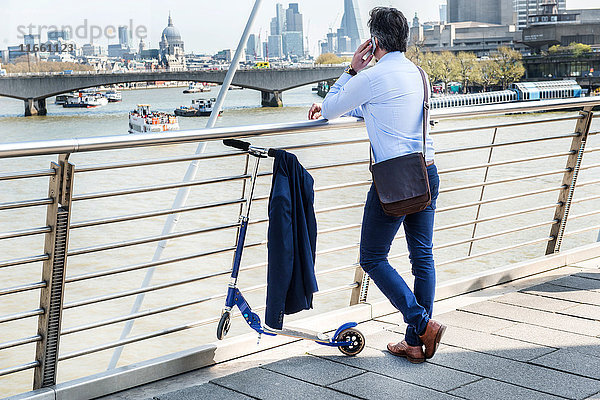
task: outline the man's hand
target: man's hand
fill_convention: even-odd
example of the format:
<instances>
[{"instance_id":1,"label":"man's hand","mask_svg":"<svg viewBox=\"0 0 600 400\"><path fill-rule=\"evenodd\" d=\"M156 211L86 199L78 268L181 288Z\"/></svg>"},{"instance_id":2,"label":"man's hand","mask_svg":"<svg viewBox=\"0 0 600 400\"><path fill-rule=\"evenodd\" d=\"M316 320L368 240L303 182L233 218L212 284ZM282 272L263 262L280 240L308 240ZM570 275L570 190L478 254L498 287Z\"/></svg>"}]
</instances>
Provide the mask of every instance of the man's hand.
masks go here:
<instances>
[{"instance_id":1,"label":"man's hand","mask_svg":"<svg viewBox=\"0 0 600 400\"><path fill-rule=\"evenodd\" d=\"M309 120L313 120L317 119L321 117L321 103L314 103L309 110L308 114L308 118Z\"/></svg>"},{"instance_id":2,"label":"man's hand","mask_svg":"<svg viewBox=\"0 0 600 400\"><path fill-rule=\"evenodd\" d=\"M368 40L361 44L356 51L351 62L351 66L354 71L358 72L365 68L369 63L374 55L370 54L372 45L370 38ZM366 60L364 57L368 54Z\"/></svg>"}]
</instances>

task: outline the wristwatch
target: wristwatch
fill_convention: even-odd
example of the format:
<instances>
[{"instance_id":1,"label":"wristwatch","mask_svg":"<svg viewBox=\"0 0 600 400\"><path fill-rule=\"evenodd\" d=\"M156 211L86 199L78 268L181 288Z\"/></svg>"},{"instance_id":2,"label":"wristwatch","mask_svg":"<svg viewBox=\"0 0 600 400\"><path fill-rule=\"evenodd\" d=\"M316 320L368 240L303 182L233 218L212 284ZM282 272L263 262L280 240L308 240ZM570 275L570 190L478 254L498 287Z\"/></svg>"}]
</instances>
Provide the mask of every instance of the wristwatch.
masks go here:
<instances>
[{"instance_id":1,"label":"wristwatch","mask_svg":"<svg viewBox=\"0 0 600 400\"><path fill-rule=\"evenodd\" d=\"M344 72L347 73L352 76L354 76L358 73L351 67L353 66L349 65Z\"/></svg>"}]
</instances>

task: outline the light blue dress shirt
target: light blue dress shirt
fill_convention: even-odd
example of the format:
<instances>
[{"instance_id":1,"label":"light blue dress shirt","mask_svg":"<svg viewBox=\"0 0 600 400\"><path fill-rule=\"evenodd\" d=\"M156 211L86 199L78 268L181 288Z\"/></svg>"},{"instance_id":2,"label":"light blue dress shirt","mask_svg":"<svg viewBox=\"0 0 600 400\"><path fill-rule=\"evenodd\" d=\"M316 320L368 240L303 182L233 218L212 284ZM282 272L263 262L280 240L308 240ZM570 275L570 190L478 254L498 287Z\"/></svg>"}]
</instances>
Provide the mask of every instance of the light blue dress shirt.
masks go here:
<instances>
[{"instance_id":1,"label":"light blue dress shirt","mask_svg":"<svg viewBox=\"0 0 600 400\"><path fill-rule=\"evenodd\" d=\"M421 75L416 66L401 52L391 52L384 55L373 67L363 70L355 76L344 73L331 88L322 104L321 115L327 119L333 119L344 115L364 118L368 134L373 150L374 162L379 162L399 156L416 152L422 152L423 86ZM426 162L434 161L433 142L429 135L429 124L426 124Z\"/></svg>"}]
</instances>

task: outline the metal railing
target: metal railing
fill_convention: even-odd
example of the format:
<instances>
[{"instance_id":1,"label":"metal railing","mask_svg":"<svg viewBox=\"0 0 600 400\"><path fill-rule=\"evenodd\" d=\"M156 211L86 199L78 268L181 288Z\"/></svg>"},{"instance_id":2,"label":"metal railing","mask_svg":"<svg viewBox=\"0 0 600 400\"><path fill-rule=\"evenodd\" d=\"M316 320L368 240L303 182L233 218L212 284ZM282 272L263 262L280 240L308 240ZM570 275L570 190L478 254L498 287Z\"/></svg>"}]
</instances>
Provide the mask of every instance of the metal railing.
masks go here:
<instances>
[{"instance_id":1,"label":"metal railing","mask_svg":"<svg viewBox=\"0 0 600 400\"><path fill-rule=\"evenodd\" d=\"M357 262L358 244L364 195L371 183L367 167L368 142L361 120L347 118L330 121L311 121L142 135L128 135L0 144L0 166L9 168L11 159L32 160L36 156L58 156L47 169L0 172L0 182L21 184L18 196L5 194L0 205L0 219L16 229L0 233L0 244L10 256L0 261L0 300L16 298L11 309L0 312L0 351L10 363L0 366L0 380L17 376L32 383L35 389L54 385L61 364L84 365L88 357L103 353L92 364L105 363L105 350L148 343L194 330L209 343L223 302L242 204L247 196L248 158L244 153L225 151L218 141L227 138L243 138L295 152L315 178L316 212L320 228L316 272L321 288L314 303L325 303L315 311L320 312L367 301L367 295L377 296ZM435 111L431 115L441 123L432 131L437 149L436 161L442 181L435 225L435 253L441 280L461 269L474 272L525 258L558 252L568 239L577 247L600 225L600 210L592 205L600 199L600 145L589 142L599 134L592 126L592 107L600 105L600 98L519 103ZM241 275L249 277L242 289L254 304L264 303L267 206L270 172L267 167L259 173L258 185ZM166 206L175 189L186 186L195 190L191 203L173 211ZM202 178L189 182L178 181L181 163L192 161L201 163ZM405 245L397 239L390 255L403 274L410 272ZM159 234L162 218L178 212L187 224L173 233ZM164 258L149 262L147 248L167 241L174 249ZM219 151L191 156L186 154L186 143L205 141ZM132 314L124 312L133 296L149 295L148 308ZM142 325L133 335L117 340L115 334L122 323L133 320ZM164 274L148 285L140 287L138 273L155 267ZM507 113L521 113L515 117L478 120L470 117L499 115ZM533 111L568 110L568 114L540 114ZM47 189L47 195L39 194L40 181ZM34 222L45 208L46 220ZM63 375L71 378L81 376L78 367L76 372ZM579 221L572 230L566 221ZM39 306L28 307L34 296ZM131 158L140 148L141 158Z\"/></svg>"}]
</instances>

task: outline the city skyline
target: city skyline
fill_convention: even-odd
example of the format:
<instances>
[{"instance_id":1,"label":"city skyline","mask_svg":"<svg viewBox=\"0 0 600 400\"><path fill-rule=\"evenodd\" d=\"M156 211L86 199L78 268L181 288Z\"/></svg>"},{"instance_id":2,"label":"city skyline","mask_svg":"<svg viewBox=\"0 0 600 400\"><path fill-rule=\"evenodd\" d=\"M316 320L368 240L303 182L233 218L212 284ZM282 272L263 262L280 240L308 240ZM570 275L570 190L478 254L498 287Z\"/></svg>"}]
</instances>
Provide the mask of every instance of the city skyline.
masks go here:
<instances>
[{"instance_id":1,"label":"city skyline","mask_svg":"<svg viewBox=\"0 0 600 400\"><path fill-rule=\"evenodd\" d=\"M89 25L108 26L130 25L133 19L134 26L143 26L148 34L144 41L149 48L157 48L167 15L171 11L174 24L180 30L188 52L212 54L224 49L235 49L250 12L253 2L244 0L224 0L217 2L207 2L200 7L197 2L186 0L178 2L178 7L153 0L149 0L144 7L140 7L138 2L124 2L113 0L107 0L97 7L70 0L62 1L63 8L58 9L52 4L39 0L34 0L31 7L24 9L18 5L16 0L6 0L5 7L8 23L0 25L0 49L5 49L10 45L16 45L23 42L18 37L18 25L60 25L81 26L86 20ZM290 3L298 3L304 19L304 35L308 37L309 45L308 51L314 56L319 55L318 42L323 39L330 29L334 32L339 28L343 13L343 0L324 2L316 0L282 1L264 0L252 30L264 42L270 32L270 22L275 13L277 3L281 3L285 10ZM439 20L439 5L446 4L446 0L427 0L416 5L408 1L393 1L359 0L360 16L365 34L369 34L366 25L369 10L378 5L395 6L404 12L410 22L416 11L421 21ZM599 7L595 0L567 0L567 8L586 8ZM119 42L118 32L112 40L103 37L94 43L105 46ZM81 45L88 43L85 39L74 37L75 41ZM136 47L140 40L134 36L132 45ZM189 9L201 11L190 14ZM121 11L115 17L115 9ZM44 32L41 40L45 40ZM230 13L233 8L236 12Z\"/></svg>"}]
</instances>

